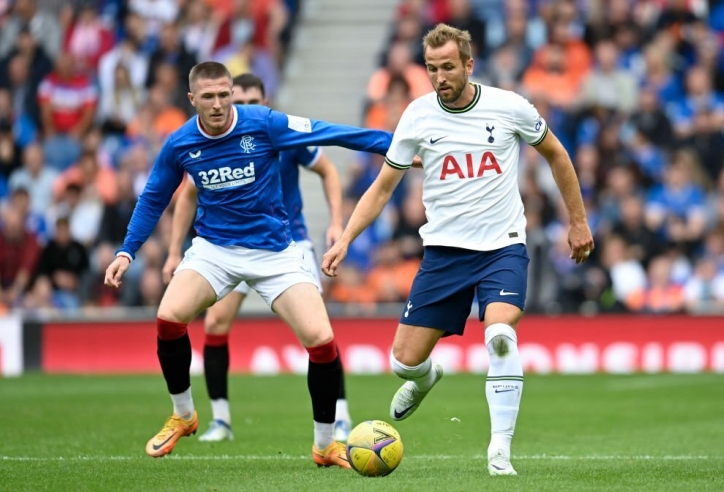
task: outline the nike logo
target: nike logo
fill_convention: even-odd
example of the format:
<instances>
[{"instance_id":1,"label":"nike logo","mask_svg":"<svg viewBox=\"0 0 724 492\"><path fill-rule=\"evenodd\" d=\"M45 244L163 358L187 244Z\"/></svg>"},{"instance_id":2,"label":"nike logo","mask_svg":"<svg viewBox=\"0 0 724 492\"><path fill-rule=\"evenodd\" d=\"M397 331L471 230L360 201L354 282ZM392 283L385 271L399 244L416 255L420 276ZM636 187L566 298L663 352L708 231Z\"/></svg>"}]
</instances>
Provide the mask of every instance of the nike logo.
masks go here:
<instances>
[{"instance_id":1,"label":"nike logo","mask_svg":"<svg viewBox=\"0 0 724 492\"><path fill-rule=\"evenodd\" d=\"M506 296L519 295L518 293L510 292L506 292L505 289L501 289L500 293L498 294L501 296Z\"/></svg>"},{"instance_id":2,"label":"nike logo","mask_svg":"<svg viewBox=\"0 0 724 492\"><path fill-rule=\"evenodd\" d=\"M405 409L401 412L399 412L395 409L393 413L394 413L395 420L396 419L400 419L404 417L407 413L415 407L415 405L414 404L409 407Z\"/></svg>"},{"instance_id":3,"label":"nike logo","mask_svg":"<svg viewBox=\"0 0 724 492\"><path fill-rule=\"evenodd\" d=\"M194 153L195 152L189 152L189 156L193 159L195 159L199 158L201 154L201 150L199 150Z\"/></svg>"},{"instance_id":4,"label":"nike logo","mask_svg":"<svg viewBox=\"0 0 724 492\"><path fill-rule=\"evenodd\" d=\"M499 467L493 464L491 464L492 467L498 470L502 470L501 471L505 469L504 467Z\"/></svg>"},{"instance_id":5,"label":"nike logo","mask_svg":"<svg viewBox=\"0 0 724 492\"><path fill-rule=\"evenodd\" d=\"M433 144L434 144L440 140L447 137L448 136L444 136L436 139L430 138L430 143Z\"/></svg>"},{"instance_id":6,"label":"nike logo","mask_svg":"<svg viewBox=\"0 0 724 492\"><path fill-rule=\"evenodd\" d=\"M172 439L175 435L176 434L171 434L171 436L166 439L166 440L159 444L153 444L152 447L153 447L154 451L158 451L160 449Z\"/></svg>"},{"instance_id":7,"label":"nike logo","mask_svg":"<svg viewBox=\"0 0 724 492\"><path fill-rule=\"evenodd\" d=\"M514 388L512 389L495 389L495 393L499 393L508 392L517 391Z\"/></svg>"}]
</instances>

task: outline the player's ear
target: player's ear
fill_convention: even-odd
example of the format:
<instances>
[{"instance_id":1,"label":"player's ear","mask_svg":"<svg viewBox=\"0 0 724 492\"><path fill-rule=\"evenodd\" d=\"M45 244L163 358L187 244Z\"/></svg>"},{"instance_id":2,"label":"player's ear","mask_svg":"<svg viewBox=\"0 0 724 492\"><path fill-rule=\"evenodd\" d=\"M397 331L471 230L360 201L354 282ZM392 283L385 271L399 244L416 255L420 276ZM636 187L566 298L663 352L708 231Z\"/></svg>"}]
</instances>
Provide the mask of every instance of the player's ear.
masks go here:
<instances>
[{"instance_id":1,"label":"player's ear","mask_svg":"<svg viewBox=\"0 0 724 492\"><path fill-rule=\"evenodd\" d=\"M473 71L474 64L474 60L472 57L466 62L465 66L467 75L470 76L472 75Z\"/></svg>"},{"instance_id":2,"label":"player's ear","mask_svg":"<svg viewBox=\"0 0 724 492\"><path fill-rule=\"evenodd\" d=\"M189 92L188 91L187 96L191 104L195 107L195 102L194 98L193 93Z\"/></svg>"}]
</instances>

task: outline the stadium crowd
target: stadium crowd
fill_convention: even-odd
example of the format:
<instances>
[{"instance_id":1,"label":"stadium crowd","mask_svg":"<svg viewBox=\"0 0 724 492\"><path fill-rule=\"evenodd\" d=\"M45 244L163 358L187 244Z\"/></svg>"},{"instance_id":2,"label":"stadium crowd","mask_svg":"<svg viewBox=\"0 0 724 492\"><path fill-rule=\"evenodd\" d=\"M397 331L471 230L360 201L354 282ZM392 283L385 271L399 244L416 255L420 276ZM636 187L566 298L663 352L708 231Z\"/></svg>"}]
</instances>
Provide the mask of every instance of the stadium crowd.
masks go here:
<instances>
[{"instance_id":1,"label":"stadium crowd","mask_svg":"<svg viewBox=\"0 0 724 492\"><path fill-rule=\"evenodd\" d=\"M530 265L527 312L724 312L724 0L401 0L378 69L370 76L363 125L392 131L409 101L431 90L422 58L421 38L428 28L441 21L470 31L475 49L474 80L519 92L533 102L571 154L579 176L597 247L586 266L577 266L568 259L565 211L546 163L531 147L523 146L519 176L526 211ZM120 292L103 287L102 274L122 240L131 214L160 146L193 112L186 98L188 70L199 61L212 59L225 63L234 76L251 70L263 79L273 101L301 0L0 0L0 310L15 307L44 312L92 306L157 306L164 289L161 274L170 228L170 209L136 258ZM373 312L380 303L405 301L423 250L417 231L426 220L421 198L421 171L410 170L382 217L354 243L339 277L327 285L326 300L346 304L351 312ZM348 214L383 166L383 156L363 154L354 164L345 189L345 210Z\"/></svg>"}]
</instances>

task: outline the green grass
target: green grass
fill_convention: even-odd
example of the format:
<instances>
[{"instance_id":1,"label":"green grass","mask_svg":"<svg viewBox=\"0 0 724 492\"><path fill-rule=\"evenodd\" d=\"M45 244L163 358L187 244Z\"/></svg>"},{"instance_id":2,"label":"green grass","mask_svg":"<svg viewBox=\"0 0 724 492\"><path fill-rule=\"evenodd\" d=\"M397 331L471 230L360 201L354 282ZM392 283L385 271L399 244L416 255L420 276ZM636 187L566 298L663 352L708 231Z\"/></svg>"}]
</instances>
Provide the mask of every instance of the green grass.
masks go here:
<instances>
[{"instance_id":1,"label":"green grass","mask_svg":"<svg viewBox=\"0 0 724 492\"><path fill-rule=\"evenodd\" d=\"M603 376L528 376L513 451L518 477L488 477L485 468L488 425L483 376L447 375L411 419L395 424L405 444L405 456L398 470L386 478L368 479L342 469L319 469L311 462L312 425L310 404L304 377L231 377L231 394L235 441L215 444L200 443L195 437L181 440L171 457L155 460L144 455L145 442L159 429L170 412L170 403L161 376L129 377L69 377L32 375L0 382L0 490L17 491L323 491L470 491L474 490L537 491L678 491L724 491L724 376L716 375ZM357 421L376 418L389 421L388 402L401 381L393 376L348 377L348 393L352 415ZM211 414L201 379L193 380L203 431Z\"/></svg>"}]
</instances>

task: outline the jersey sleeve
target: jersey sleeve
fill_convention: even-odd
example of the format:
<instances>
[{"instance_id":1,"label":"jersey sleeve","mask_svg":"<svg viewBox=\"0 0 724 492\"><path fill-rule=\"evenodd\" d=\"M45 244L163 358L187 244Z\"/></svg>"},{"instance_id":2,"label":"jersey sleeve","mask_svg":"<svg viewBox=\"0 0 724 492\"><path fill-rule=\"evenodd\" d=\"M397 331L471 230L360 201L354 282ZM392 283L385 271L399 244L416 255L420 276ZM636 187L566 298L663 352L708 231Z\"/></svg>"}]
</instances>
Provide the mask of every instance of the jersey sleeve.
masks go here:
<instances>
[{"instance_id":1,"label":"jersey sleeve","mask_svg":"<svg viewBox=\"0 0 724 492\"><path fill-rule=\"evenodd\" d=\"M548 126L546 121L541 117L536 109L528 100L521 96L516 95L516 101L513 105L516 133L529 144L533 146L539 145L548 133Z\"/></svg>"},{"instance_id":2,"label":"jersey sleeve","mask_svg":"<svg viewBox=\"0 0 724 492\"><path fill-rule=\"evenodd\" d=\"M334 124L323 121L299 117L269 110L267 119L268 133L273 146L278 150L284 150L302 146L339 146L354 150L380 154L385 155L393 137L389 132L359 128L351 126Z\"/></svg>"},{"instance_id":3,"label":"jersey sleeve","mask_svg":"<svg viewBox=\"0 0 724 492\"><path fill-rule=\"evenodd\" d=\"M122 247L116 254L123 253L135 259L135 253L148 238L155 228L161 215L168 205L174 193L184 178L184 170L176 163L174 148L170 138L162 148L157 158L145 187L138 200L133 212Z\"/></svg>"},{"instance_id":4,"label":"jersey sleeve","mask_svg":"<svg viewBox=\"0 0 724 492\"><path fill-rule=\"evenodd\" d=\"M385 157L385 162L392 167L401 170L409 169L417 152L417 134L415 130L416 119L414 110L409 106L403 113L395 130L391 145Z\"/></svg>"},{"instance_id":5,"label":"jersey sleeve","mask_svg":"<svg viewBox=\"0 0 724 492\"><path fill-rule=\"evenodd\" d=\"M296 149L294 154L296 163L308 169L313 167L319 160L322 154L322 151L320 147L312 146L304 146Z\"/></svg>"}]
</instances>

